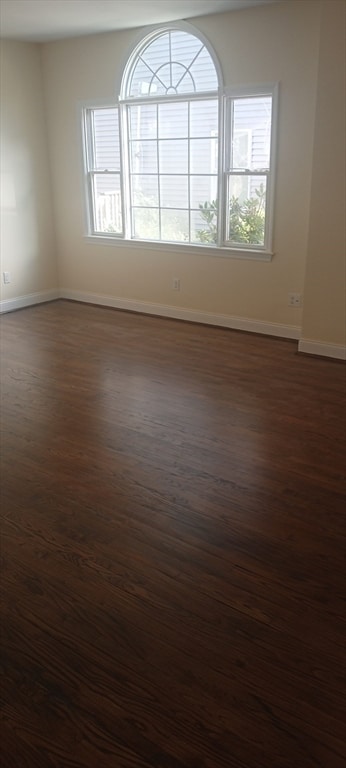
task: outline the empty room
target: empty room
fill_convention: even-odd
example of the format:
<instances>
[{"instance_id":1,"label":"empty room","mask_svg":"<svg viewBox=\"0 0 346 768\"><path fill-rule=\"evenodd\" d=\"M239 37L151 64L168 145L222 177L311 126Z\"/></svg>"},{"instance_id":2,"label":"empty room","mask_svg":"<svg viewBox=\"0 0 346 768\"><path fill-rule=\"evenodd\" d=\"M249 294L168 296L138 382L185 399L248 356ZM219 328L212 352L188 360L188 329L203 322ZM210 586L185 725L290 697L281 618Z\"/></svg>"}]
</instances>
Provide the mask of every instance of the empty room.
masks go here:
<instances>
[{"instance_id":1,"label":"empty room","mask_svg":"<svg viewBox=\"0 0 346 768\"><path fill-rule=\"evenodd\" d=\"M1 266L0 270L1 424L0 463L1 551L1 764L6 768L345 768L345 729L346 288L345 277L345 0L1 0Z\"/></svg>"}]
</instances>

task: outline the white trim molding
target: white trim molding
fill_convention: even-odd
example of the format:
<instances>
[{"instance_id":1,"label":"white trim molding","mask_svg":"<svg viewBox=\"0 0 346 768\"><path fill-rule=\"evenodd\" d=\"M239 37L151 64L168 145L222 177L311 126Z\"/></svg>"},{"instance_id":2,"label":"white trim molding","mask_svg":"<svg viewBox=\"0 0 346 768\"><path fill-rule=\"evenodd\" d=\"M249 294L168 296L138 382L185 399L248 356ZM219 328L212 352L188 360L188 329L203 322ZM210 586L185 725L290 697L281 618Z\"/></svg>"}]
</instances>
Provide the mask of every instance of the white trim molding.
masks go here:
<instances>
[{"instance_id":1,"label":"white trim molding","mask_svg":"<svg viewBox=\"0 0 346 768\"><path fill-rule=\"evenodd\" d=\"M215 246L191 243L171 243L160 241L149 241L122 238L117 236L106 236L96 235L85 235L85 240L87 244L94 245L100 245L108 247L121 247L137 249L163 252L185 254L190 253L199 256L206 256L218 258L244 259L270 262L274 254L274 251L243 249L225 246Z\"/></svg>"},{"instance_id":2,"label":"white trim molding","mask_svg":"<svg viewBox=\"0 0 346 768\"><path fill-rule=\"evenodd\" d=\"M301 330L299 326L270 323L258 320L214 313L162 304L139 301L131 299L66 289L51 289L9 299L0 300L0 313L6 313L27 307L60 299L64 299L134 312L204 324L294 340L298 340L298 352L313 355L346 360L346 346L300 338Z\"/></svg>"},{"instance_id":3,"label":"white trim molding","mask_svg":"<svg viewBox=\"0 0 346 768\"><path fill-rule=\"evenodd\" d=\"M59 297L71 300L135 312L182 320L197 323L217 326L295 340L299 339L301 331L300 327L267 322L234 316L219 314L180 307L139 301L101 294L95 294L65 289L61 289Z\"/></svg>"},{"instance_id":4,"label":"white trim molding","mask_svg":"<svg viewBox=\"0 0 346 768\"><path fill-rule=\"evenodd\" d=\"M33 293L9 299L0 300L0 313L5 313L27 307L47 302L53 301L60 298L60 290L52 289Z\"/></svg>"},{"instance_id":5,"label":"white trim molding","mask_svg":"<svg viewBox=\"0 0 346 768\"><path fill-rule=\"evenodd\" d=\"M306 339L299 339L298 350L301 354L302 353L320 356L324 356L334 358L341 360L346 360L346 345L334 344Z\"/></svg>"}]
</instances>

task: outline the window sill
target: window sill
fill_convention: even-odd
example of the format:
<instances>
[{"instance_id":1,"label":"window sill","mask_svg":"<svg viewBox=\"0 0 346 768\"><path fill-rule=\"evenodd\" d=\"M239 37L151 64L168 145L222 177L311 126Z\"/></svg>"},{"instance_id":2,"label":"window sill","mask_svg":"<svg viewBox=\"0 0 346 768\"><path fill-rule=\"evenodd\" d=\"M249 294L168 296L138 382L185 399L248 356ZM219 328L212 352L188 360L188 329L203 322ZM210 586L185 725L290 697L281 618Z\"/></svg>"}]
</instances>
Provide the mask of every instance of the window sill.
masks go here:
<instances>
[{"instance_id":1,"label":"window sill","mask_svg":"<svg viewBox=\"0 0 346 768\"><path fill-rule=\"evenodd\" d=\"M196 255L205 255L214 257L271 262L273 256L273 252L264 250L233 248L224 246L222 247L216 247L199 244L175 243L170 243L144 240L144 241L96 235L89 235L84 238L88 244L116 247L130 248L144 250L157 251L171 253L186 253L187 250Z\"/></svg>"}]
</instances>

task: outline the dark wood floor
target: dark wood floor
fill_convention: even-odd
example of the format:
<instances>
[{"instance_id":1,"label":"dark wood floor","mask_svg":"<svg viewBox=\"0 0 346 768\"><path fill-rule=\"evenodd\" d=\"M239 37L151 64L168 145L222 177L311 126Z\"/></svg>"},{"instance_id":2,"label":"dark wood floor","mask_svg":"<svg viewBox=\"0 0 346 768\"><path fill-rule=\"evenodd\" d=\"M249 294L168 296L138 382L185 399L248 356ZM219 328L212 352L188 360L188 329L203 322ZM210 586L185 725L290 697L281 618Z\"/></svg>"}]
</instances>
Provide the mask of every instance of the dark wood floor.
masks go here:
<instances>
[{"instance_id":1,"label":"dark wood floor","mask_svg":"<svg viewBox=\"0 0 346 768\"><path fill-rule=\"evenodd\" d=\"M58 301L3 316L1 321L2 361L2 700L1 750L5 768L345 768L344 733L344 679L345 429L345 369L342 364L297 355L295 343Z\"/></svg>"}]
</instances>

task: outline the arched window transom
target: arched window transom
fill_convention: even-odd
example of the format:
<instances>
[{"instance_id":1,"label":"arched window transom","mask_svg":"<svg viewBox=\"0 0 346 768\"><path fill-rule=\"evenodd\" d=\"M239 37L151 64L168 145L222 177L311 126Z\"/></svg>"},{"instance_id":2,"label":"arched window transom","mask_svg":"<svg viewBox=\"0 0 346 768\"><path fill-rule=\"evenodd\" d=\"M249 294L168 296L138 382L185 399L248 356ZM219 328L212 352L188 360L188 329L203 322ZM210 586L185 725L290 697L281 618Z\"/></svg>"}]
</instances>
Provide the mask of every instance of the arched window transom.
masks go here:
<instances>
[{"instance_id":1,"label":"arched window transom","mask_svg":"<svg viewBox=\"0 0 346 768\"><path fill-rule=\"evenodd\" d=\"M160 34L136 51L125 88L125 98L156 96L193 94L218 90L218 76L214 62L205 44L196 36L181 30L170 30Z\"/></svg>"}]
</instances>

